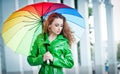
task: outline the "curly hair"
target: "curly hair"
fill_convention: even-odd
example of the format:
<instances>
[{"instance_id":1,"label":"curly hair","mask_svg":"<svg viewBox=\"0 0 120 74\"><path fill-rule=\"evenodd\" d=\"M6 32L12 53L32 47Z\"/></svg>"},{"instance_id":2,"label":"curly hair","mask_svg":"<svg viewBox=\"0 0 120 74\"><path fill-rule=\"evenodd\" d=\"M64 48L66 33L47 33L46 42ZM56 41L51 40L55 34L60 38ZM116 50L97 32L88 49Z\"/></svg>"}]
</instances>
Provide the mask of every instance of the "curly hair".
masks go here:
<instances>
[{"instance_id":1,"label":"curly hair","mask_svg":"<svg viewBox=\"0 0 120 74\"><path fill-rule=\"evenodd\" d=\"M49 35L49 30L48 26L51 24L53 24L51 23L55 20L54 19L58 18L63 19L63 28L60 34L61 34L69 40L69 42L70 48L72 44L75 40L73 34L72 36L72 32L67 22L65 17L62 15L58 13L53 13L51 14L50 14L48 18L44 23L43 31L44 33L48 33Z\"/></svg>"}]
</instances>

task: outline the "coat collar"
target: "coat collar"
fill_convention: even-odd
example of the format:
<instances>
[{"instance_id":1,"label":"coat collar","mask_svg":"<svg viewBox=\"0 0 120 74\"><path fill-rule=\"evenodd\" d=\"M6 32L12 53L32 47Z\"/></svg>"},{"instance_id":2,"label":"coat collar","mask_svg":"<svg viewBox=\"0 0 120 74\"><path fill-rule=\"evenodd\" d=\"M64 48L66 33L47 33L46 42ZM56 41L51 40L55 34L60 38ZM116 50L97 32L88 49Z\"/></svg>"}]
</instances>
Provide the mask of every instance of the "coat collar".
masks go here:
<instances>
[{"instance_id":1,"label":"coat collar","mask_svg":"<svg viewBox=\"0 0 120 74\"><path fill-rule=\"evenodd\" d=\"M43 43L47 44L50 44L49 37L48 39L48 34L47 33L43 36L45 36L45 42ZM52 41L53 43L56 39L57 40L65 39L63 35L59 34L55 40L53 41Z\"/></svg>"},{"instance_id":2,"label":"coat collar","mask_svg":"<svg viewBox=\"0 0 120 74\"><path fill-rule=\"evenodd\" d=\"M56 39L64 39L64 36L61 34L59 34ZM48 38L48 34L46 32L45 36L47 40Z\"/></svg>"}]
</instances>

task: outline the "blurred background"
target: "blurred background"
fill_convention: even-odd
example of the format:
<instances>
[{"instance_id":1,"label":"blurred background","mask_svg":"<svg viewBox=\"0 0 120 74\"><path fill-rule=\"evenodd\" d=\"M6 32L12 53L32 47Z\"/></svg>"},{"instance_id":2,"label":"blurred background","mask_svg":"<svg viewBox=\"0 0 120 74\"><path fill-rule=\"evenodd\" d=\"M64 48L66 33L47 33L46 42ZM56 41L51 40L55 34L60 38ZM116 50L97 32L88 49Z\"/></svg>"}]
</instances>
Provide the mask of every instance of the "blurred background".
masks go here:
<instances>
[{"instance_id":1,"label":"blurred background","mask_svg":"<svg viewBox=\"0 0 120 74\"><path fill-rule=\"evenodd\" d=\"M27 62L26 57L15 53L11 50L5 45L1 35L2 26L3 22L7 19L10 14L16 10L25 6L29 4L31 4L39 2L52 2L63 3L74 8L78 10L85 19L86 27L86 28L80 40L72 46L72 51L75 63L74 67L71 69L64 69L65 74L120 74L119 72L120 66L120 28L119 30L120 26L120 0L0 0L0 74L37 74L38 70L39 70L40 66L30 66Z\"/></svg>"}]
</instances>

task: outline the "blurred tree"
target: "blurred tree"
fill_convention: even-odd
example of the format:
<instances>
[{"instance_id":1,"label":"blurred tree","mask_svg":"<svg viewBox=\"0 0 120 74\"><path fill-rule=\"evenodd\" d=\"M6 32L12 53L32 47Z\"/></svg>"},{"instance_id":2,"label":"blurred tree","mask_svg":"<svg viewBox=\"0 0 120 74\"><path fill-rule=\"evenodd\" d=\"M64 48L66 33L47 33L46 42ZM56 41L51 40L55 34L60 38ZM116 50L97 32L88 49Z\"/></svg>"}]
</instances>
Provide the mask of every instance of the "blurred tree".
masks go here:
<instances>
[{"instance_id":1,"label":"blurred tree","mask_svg":"<svg viewBox=\"0 0 120 74\"><path fill-rule=\"evenodd\" d=\"M91 60L94 60L94 46L93 48L94 44L95 43L91 42L91 37L90 39L90 44L91 48L90 46L91 54ZM92 13L92 7L89 6L88 9L88 17L92 16L93 11ZM89 34L92 34L92 32L93 31L89 30ZM92 24L89 24L89 27L91 27L90 25ZM88 28L90 29L92 28Z\"/></svg>"},{"instance_id":2,"label":"blurred tree","mask_svg":"<svg viewBox=\"0 0 120 74\"><path fill-rule=\"evenodd\" d=\"M80 54L81 56L80 51L80 42L79 40L77 44L77 48L78 54L77 52L78 56L78 62L80 66L81 64L81 59Z\"/></svg>"},{"instance_id":3,"label":"blurred tree","mask_svg":"<svg viewBox=\"0 0 120 74\"><path fill-rule=\"evenodd\" d=\"M94 60L95 58L95 56L93 46L89 49L91 49L91 60Z\"/></svg>"},{"instance_id":4,"label":"blurred tree","mask_svg":"<svg viewBox=\"0 0 120 74\"><path fill-rule=\"evenodd\" d=\"M120 43L118 43L117 48L117 59L120 63Z\"/></svg>"},{"instance_id":5,"label":"blurred tree","mask_svg":"<svg viewBox=\"0 0 120 74\"><path fill-rule=\"evenodd\" d=\"M88 7L88 11L89 11L88 15L91 16L92 16L92 8L90 7Z\"/></svg>"}]
</instances>

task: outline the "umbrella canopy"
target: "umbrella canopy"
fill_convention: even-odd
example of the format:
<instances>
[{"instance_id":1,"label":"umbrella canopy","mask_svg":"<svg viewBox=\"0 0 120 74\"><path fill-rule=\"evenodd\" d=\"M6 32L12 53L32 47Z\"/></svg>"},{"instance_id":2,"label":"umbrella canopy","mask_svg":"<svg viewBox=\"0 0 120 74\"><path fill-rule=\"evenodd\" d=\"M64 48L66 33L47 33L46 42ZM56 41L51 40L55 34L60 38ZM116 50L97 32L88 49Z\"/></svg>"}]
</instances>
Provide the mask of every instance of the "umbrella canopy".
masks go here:
<instances>
[{"instance_id":1,"label":"umbrella canopy","mask_svg":"<svg viewBox=\"0 0 120 74\"><path fill-rule=\"evenodd\" d=\"M41 33L42 31L42 23L43 19L46 19L50 14L54 12L59 13L66 17L66 19L69 25L74 33L76 37L76 38L80 39L81 35L84 30L85 26L84 20L83 18L77 10L66 5L59 3L44 2L40 2L42 3L39 3L28 5L12 13L4 23L3 25L2 32L2 36L6 45L15 52L18 53L25 55L28 55L32 45L37 35Z\"/></svg>"}]
</instances>

